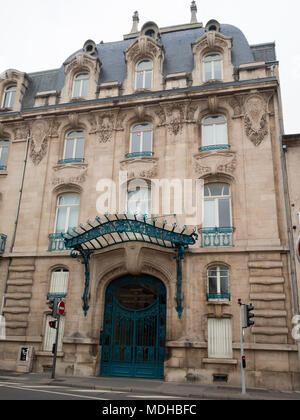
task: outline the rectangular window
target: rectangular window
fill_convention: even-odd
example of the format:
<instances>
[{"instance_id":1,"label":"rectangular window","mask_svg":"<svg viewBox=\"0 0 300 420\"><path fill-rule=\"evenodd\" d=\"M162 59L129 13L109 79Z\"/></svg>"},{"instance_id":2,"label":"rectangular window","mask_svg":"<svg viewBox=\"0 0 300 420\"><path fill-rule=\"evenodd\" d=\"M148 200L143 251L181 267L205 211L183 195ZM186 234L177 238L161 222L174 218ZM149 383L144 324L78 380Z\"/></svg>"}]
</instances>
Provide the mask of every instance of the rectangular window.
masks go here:
<instances>
[{"instance_id":1,"label":"rectangular window","mask_svg":"<svg viewBox=\"0 0 300 420\"><path fill-rule=\"evenodd\" d=\"M8 142L6 141L0 141L0 170L5 170L6 168L8 152Z\"/></svg>"},{"instance_id":2,"label":"rectangular window","mask_svg":"<svg viewBox=\"0 0 300 420\"><path fill-rule=\"evenodd\" d=\"M224 319L208 318L208 358L226 359L230 359L233 357L232 348L232 324L231 319Z\"/></svg>"}]
</instances>

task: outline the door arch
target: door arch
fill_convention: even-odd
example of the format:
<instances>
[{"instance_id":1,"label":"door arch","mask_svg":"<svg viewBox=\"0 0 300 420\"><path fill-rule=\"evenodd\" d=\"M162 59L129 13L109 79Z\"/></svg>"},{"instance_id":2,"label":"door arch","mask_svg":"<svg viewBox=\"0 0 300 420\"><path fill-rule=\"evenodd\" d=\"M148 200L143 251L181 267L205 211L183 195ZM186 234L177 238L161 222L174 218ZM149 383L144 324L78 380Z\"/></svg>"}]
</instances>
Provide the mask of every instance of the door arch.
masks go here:
<instances>
[{"instance_id":1,"label":"door arch","mask_svg":"<svg viewBox=\"0 0 300 420\"><path fill-rule=\"evenodd\" d=\"M165 345L166 335L166 290L164 284L157 278L147 275L134 276L128 275L112 281L108 286L105 297L105 306L102 338L101 375L154 378L163 378L164 374Z\"/></svg>"}]
</instances>

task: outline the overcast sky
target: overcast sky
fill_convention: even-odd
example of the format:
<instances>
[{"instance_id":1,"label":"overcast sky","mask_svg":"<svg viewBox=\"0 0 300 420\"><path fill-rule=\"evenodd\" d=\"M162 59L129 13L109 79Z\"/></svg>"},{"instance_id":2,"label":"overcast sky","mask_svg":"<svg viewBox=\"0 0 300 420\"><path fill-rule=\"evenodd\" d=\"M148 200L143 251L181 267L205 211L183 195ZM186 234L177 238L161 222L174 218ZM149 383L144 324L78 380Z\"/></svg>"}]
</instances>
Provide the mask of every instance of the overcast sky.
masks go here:
<instances>
[{"instance_id":1,"label":"overcast sky","mask_svg":"<svg viewBox=\"0 0 300 420\"><path fill-rule=\"evenodd\" d=\"M190 10L191 0L64 0L0 0L1 25L0 30L0 74L7 69L12 68L29 73L37 71L59 68L70 55L82 47L86 39L91 39L98 43L102 40L106 42L122 40L124 35L130 32L132 25L132 14L137 9L140 19L139 29L147 20L155 21L159 27L190 23ZM300 108L298 104L300 93L300 38L298 30L300 11L300 0L216 0L208 2L197 0L198 22L205 24L211 19L216 19L221 23L234 25L241 29L250 44L256 44L276 41L277 58L280 64L280 77L282 93L285 130L286 134L300 133Z\"/></svg>"}]
</instances>

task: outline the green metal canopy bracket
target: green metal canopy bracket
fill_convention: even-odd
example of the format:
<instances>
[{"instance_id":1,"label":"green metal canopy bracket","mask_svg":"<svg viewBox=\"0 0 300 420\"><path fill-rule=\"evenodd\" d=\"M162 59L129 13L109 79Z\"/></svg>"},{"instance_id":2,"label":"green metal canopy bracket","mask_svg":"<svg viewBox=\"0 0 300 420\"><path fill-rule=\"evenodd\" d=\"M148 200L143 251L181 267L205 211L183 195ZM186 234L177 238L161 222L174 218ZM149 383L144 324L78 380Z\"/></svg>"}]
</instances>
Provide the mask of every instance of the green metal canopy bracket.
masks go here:
<instances>
[{"instance_id":1,"label":"green metal canopy bracket","mask_svg":"<svg viewBox=\"0 0 300 420\"><path fill-rule=\"evenodd\" d=\"M184 307L183 306L184 295L182 292L182 261L184 258L185 249L184 246L179 246L177 247L176 248L176 254L177 254L174 258L176 259L177 267L177 278L176 287L177 285L176 304L177 302L176 310L178 313L179 320L181 318Z\"/></svg>"},{"instance_id":2,"label":"green metal canopy bracket","mask_svg":"<svg viewBox=\"0 0 300 420\"><path fill-rule=\"evenodd\" d=\"M72 250L71 253L71 257L76 258L78 258L78 253L79 253L83 260L81 262L85 267L85 283L84 292L82 298L83 305L82 308L84 312L85 317L86 316L89 309L90 291L89 292L90 279L90 275L89 262L90 258L93 253L93 251L89 250L84 250L80 247L77 248Z\"/></svg>"}]
</instances>

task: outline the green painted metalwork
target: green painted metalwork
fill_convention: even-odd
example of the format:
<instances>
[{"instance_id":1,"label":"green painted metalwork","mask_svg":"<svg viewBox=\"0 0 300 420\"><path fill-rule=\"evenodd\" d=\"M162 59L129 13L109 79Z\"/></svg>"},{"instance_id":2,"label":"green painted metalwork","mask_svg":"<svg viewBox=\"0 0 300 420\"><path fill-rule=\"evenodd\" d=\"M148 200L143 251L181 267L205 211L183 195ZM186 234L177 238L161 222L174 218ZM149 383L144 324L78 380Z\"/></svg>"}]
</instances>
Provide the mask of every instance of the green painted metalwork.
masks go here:
<instances>
[{"instance_id":1,"label":"green painted metalwork","mask_svg":"<svg viewBox=\"0 0 300 420\"><path fill-rule=\"evenodd\" d=\"M229 247L233 246L233 228L223 228L215 227L213 228L205 228L201 229L201 246L204 247Z\"/></svg>"},{"instance_id":2,"label":"green painted metalwork","mask_svg":"<svg viewBox=\"0 0 300 420\"><path fill-rule=\"evenodd\" d=\"M162 282L155 278L144 275L142 276L125 276L112 282L107 289L106 294L103 328L102 341L101 374L108 376L143 377L152 378L163 378L164 373L163 369L165 356L166 324L166 289ZM146 294L151 295L153 302L146 306L145 308L127 307L120 303L118 296L118 291L125 288L136 287L145 290ZM138 295L137 300L142 296Z\"/></svg>"},{"instance_id":3,"label":"green painted metalwork","mask_svg":"<svg viewBox=\"0 0 300 420\"><path fill-rule=\"evenodd\" d=\"M227 150L229 149L229 145L227 144L220 144L218 145L214 145L204 146L200 148L201 151L205 151L222 150Z\"/></svg>"},{"instance_id":4,"label":"green painted metalwork","mask_svg":"<svg viewBox=\"0 0 300 420\"><path fill-rule=\"evenodd\" d=\"M7 237L5 234L0 234L0 253L4 253L5 251L5 249Z\"/></svg>"},{"instance_id":5,"label":"green painted metalwork","mask_svg":"<svg viewBox=\"0 0 300 420\"><path fill-rule=\"evenodd\" d=\"M207 300L214 299L223 299L230 300L230 294L226 293L208 293L207 296Z\"/></svg>"},{"instance_id":6,"label":"green painted metalwork","mask_svg":"<svg viewBox=\"0 0 300 420\"><path fill-rule=\"evenodd\" d=\"M149 152L151 151L147 152L135 152L126 154L126 158L142 157L146 157L153 156L153 152Z\"/></svg>"},{"instance_id":7,"label":"green painted metalwork","mask_svg":"<svg viewBox=\"0 0 300 420\"><path fill-rule=\"evenodd\" d=\"M90 299L89 284L89 260L94 251L103 249L113 245L137 241L151 244L166 248L172 248L176 250L177 274L177 292L176 299L177 305L176 309L180 319L183 311L182 278L182 272L181 263L184 257L185 247L195 244L197 238L196 229L193 229L189 234L185 234L186 228L179 229L176 223L172 225L171 229L167 227L167 221L163 222L162 227L157 225L157 217L149 220L144 215L141 220L135 215L129 216L125 215L104 216L102 220L97 216L94 222L88 221L85 227L81 224L77 229L73 229L61 235L64 239L66 248L72 249L71 256L75 258L81 256L83 260L82 262L85 266L85 285L83 297L83 309L86 316L89 307L88 303Z\"/></svg>"},{"instance_id":8,"label":"green painted metalwork","mask_svg":"<svg viewBox=\"0 0 300 420\"><path fill-rule=\"evenodd\" d=\"M179 318L181 318L184 307L183 306L184 295L182 293L182 260L184 259L184 255L185 251L184 246L178 246L176 249L176 254L177 254L174 258L176 259L177 267L177 281L176 286L177 284L176 303L177 303L176 310L178 313Z\"/></svg>"},{"instance_id":9,"label":"green painted metalwork","mask_svg":"<svg viewBox=\"0 0 300 420\"><path fill-rule=\"evenodd\" d=\"M66 159L60 160L58 162L59 164L74 163L80 163L84 162L84 158L68 158L70 159Z\"/></svg>"},{"instance_id":10,"label":"green painted metalwork","mask_svg":"<svg viewBox=\"0 0 300 420\"><path fill-rule=\"evenodd\" d=\"M57 251L63 251L70 250L70 248L66 246L63 235L62 233L57 233L53 234L50 234L49 237L48 251L52 252Z\"/></svg>"}]
</instances>

